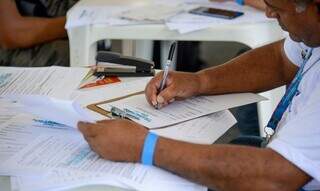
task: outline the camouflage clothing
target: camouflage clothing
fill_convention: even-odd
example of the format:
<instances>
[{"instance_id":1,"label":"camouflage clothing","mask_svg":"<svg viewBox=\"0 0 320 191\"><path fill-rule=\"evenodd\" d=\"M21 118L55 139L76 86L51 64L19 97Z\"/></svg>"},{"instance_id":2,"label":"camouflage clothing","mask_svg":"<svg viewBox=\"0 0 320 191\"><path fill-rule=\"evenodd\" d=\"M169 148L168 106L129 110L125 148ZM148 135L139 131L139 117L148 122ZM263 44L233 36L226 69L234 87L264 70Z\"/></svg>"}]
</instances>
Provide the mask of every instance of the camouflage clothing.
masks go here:
<instances>
[{"instance_id":1,"label":"camouflage clothing","mask_svg":"<svg viewBox=\"0 0 320 191\"><path fill-rule=\"evenodd\" d=\"M62 66L69 66L69 47L68 40L58 40L50 43L46 43L41 45L36 46L32 48L25 49L5 50L0 50L0 66L4 66L27 67L38 67L55 65Z\"/></svg>"},{"instance_id":2,"label":"camouflage clothing","mask_svg":"<svg viewBox=\"0 0 320 191\"><path fill-rule=\"evenodd\" d=\"M18 8L21 14L28 16L49 17L65 16L67 11L79 0L15 0Z\"/></svg>"},{"instance_id":3,"label":"camouflage clothing","mask_svg":"<svg viewBox=\"0 0 320 191\"><path fill-rule=\"evenodd\" d=\"M0 48L0 66L17 66L21 67L38 66L48 66L52 65L69 66L69 49L68 40L67 39L61 40L54 41L50 43L41 44L31 48L23 49L5 50ZM15 0L20 13L25 16L50 17L65 16L67 11L78 1L76 0Z\"/></svg>"}]
</instances>

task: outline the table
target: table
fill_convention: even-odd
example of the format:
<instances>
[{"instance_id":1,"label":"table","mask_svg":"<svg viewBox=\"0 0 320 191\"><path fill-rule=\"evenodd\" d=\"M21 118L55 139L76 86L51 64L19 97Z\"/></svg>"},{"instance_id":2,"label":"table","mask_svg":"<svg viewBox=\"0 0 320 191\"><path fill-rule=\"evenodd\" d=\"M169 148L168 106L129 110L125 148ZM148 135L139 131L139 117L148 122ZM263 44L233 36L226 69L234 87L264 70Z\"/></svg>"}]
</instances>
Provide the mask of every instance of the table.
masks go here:
<instances>
[{"instance_id":1,"label":"table","mask_svg":"<svg viewBox=\"0 0 320 191\"><path fill-rule=\"evenodd\" d=\"M252 48L255 48L267 43L273 42L283 38L283 32L276 21L268 21L251 24L221 25L185 34L181 34L176 31L171 31L163 24L134 25L126 26L114 26L92 25L77 27L68 29L68 33L70 44L70 62L71 66L83 66L88 64L95 63L96 47L96 42L105 39L139 40L173 40L196 41L233 41L243 43ZM138 1L124 0L120 1L114 0L81 0L67 13L69 14L79 8L85 6L101 6L131 4L133 5L139 3L148 3L149 0L136 0Z\"/></svg>"}]
</instances>

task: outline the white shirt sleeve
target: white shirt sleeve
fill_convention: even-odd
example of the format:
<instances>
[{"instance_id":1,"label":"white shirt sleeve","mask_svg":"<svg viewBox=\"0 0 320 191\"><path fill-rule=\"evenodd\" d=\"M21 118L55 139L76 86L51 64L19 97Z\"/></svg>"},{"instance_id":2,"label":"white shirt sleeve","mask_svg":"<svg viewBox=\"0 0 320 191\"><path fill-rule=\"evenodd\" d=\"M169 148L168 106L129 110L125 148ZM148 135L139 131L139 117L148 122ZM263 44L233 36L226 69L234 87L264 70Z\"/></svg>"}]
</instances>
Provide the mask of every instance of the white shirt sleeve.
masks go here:
<instances>
[{"instance_id":1,"label":"white shirt sleeve","mask_svg":"<svg viewBox=\"0 0 320 191\"><path fill-rule=\"evenodd\" d=\"M303 62L303 57L302 59L301 53L304 47L302 44L294 41L289 37L287 37L284 43L284 50L287 57L292 63L298 66Z\"/></svg>"},{"instance_id":2,"label":"white shirt sleeve","mask_svg":"<svg viewBox=\"0 0 320 191\"><path fill-rule=\"evenodd\" d=\"M306 107L296 116L291 120L287 122L284 126L278 129L272 140L267 147L275 151L294 164L302 170L309 175L314 178L312 186L317 189L310 189L313 190L320 190L320 123L320 88L317 87L318 91L314 92L311 99L312 99L316 102L310 102L311 104Z\"/></svg>"},{"instance_id":3,"label":"white shirt sleeve","mask_svg":"<svg viewBox=\"0 0 320 191\"><path fill-rule=\"evenodd\" d=\"M320 74L320 62L318 62L316 66L305 75L300 85L301 94L295 97L291 104L291 112L287 111L284 116L283 123L280 123L271 141L267 146L278 153L313 178L314 179L305 186L304 189L309 190L320 190ZM298 43L287 37L284 44L284 50L289 60L298 66L304 61L301 55L301 51L309 48L302 43ZM313 56L316 58L320 58L320 48L315 48ZM315 60L314 58L309 60Z\"/></svg>"}]
</instances>

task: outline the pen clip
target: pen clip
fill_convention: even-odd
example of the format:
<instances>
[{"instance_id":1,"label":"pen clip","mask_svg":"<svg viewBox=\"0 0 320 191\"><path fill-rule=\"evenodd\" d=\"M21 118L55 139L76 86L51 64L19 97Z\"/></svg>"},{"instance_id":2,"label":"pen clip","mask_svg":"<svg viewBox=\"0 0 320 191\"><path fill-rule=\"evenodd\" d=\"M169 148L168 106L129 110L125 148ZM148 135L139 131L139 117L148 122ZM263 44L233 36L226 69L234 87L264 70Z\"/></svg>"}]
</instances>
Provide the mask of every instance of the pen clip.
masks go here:
<instances>
[{"instance_id":1,"label":"pen clip","mask_svg":"<svg viewBox=\"0 0 320 191\"><path fill-rule=\"evenodd\" d=\"M117 116L123 119L133 120L132 119L140 120L140 117L136 114L130 110L126 109L126 108L122 110L116 107L112 107L111 110L112 117L113 116Z\"/></svg>"},{"instance_id":2,"label":"pen clip","mask_svg":"<svg viewBox=\"0 0 320 191\"><path fill-rule=\"evenodd\" d=\"M168 60L172 61L175 51L177 45L177 41L175 41L171 44L168 57Z\"/></svg>"},{"instance_id":3,"label":"pen clip","mask_svg":"<svg viewBox=\"0 0 320 191\"><path fill-rule=\"evenodd\" d=\"M118 108L116 107L112 107L110 111L112 116L120 117L121 118L125 118L126 117L124 112Z\"/></svg>"}]
</instances>

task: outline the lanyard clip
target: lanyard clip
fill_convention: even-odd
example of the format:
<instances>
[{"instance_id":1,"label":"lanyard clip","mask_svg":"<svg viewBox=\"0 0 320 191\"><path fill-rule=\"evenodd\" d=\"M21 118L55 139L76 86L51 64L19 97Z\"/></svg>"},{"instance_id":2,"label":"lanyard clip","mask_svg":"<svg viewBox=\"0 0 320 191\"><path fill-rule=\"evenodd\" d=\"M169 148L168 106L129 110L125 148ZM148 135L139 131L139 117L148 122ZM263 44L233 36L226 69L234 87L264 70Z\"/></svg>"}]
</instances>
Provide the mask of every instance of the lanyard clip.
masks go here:
<instances>
[{"instance_id":1,"label":"lanyard clip","mask_svg":"<svg viewBox=\"0 0 320 191\"><path fill-rule=\"evenodd\" d=\"M270 140L272 137L275 131L271 128L266 126L264 129L264 131L266 135L266 136L265 140L261 143L261 147L264 147L262 148L266 147L266 146L270 141Z\"/></svg>"}]
</instances>

